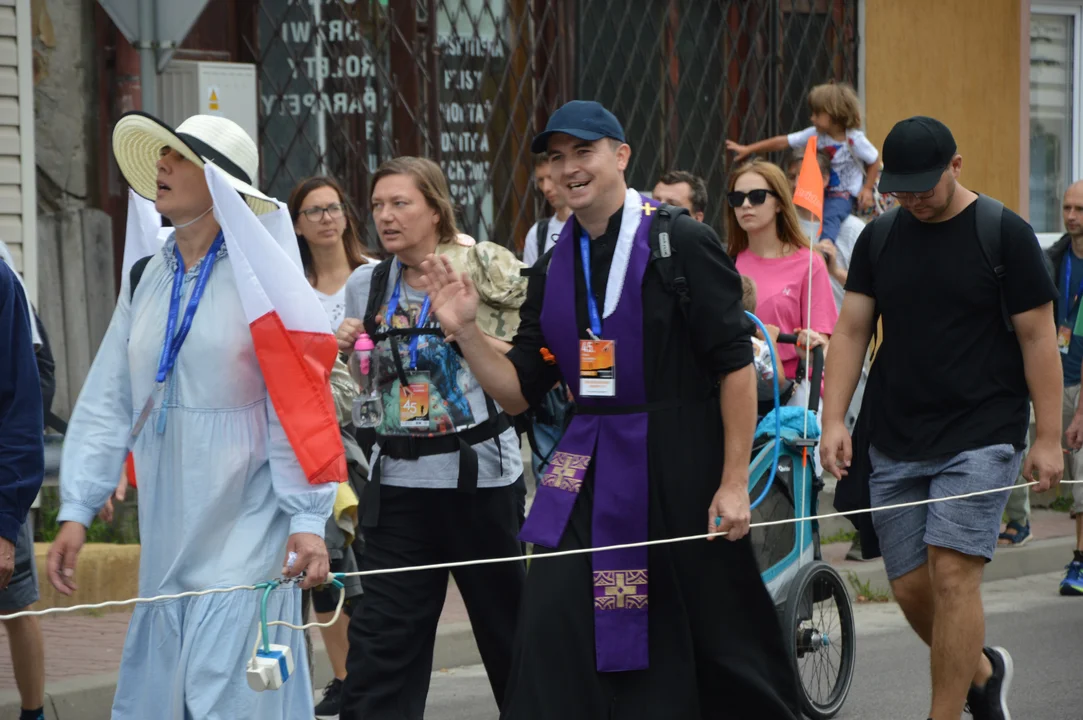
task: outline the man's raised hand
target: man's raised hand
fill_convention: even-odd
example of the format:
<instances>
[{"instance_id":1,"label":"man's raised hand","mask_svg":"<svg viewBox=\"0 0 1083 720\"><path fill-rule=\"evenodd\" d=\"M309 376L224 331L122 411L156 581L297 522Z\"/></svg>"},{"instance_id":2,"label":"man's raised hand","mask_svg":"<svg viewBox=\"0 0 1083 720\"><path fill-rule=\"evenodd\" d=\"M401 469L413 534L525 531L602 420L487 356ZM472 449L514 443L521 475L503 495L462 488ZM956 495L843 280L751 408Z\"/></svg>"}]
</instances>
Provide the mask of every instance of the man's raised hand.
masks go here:
<instances>
[{"instance_id":1,"label":"man's raised hand","mask_svg":"<svg viewBox=\"0 0 1083 720\"><path fill-rule=\"evenodd\" d=\"M448 259L444 256L430 255L420 264L421 283L429 296L431 304L431 310L436 316L445 334L445 341L454 342L456 336L475 321L479 302L479 298L476 288L467 273L455 273Z\"/></svg>"}]
</instances>

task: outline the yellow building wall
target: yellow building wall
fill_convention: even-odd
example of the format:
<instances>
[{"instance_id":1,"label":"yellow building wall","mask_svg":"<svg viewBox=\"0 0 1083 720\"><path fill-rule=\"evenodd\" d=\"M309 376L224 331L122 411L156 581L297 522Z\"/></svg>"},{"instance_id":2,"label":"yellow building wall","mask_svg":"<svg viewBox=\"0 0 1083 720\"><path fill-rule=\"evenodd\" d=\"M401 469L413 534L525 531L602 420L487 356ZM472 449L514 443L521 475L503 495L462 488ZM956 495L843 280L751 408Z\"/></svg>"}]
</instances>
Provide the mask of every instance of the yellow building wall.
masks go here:
<instances>
[{"instance_id":1,"label":"yellow building wall","mask_svg":"<svg viewBox=\"0 0 1083 720\"><path fill-rule=\"evenodd\" d=\"M1017 212L1026 213L1021 205L1022 119L1025 115L1022 72L1030 70L1022 61L1030 40L1023 37L1023 10L1029 11L1028 0L866 0L865 37L865 130L871 141L882 151L883 140L895 122L915 114L935 117L950 127L964 161L960 182L970 189L992 195Z\"/></svg>"}]
</instances>

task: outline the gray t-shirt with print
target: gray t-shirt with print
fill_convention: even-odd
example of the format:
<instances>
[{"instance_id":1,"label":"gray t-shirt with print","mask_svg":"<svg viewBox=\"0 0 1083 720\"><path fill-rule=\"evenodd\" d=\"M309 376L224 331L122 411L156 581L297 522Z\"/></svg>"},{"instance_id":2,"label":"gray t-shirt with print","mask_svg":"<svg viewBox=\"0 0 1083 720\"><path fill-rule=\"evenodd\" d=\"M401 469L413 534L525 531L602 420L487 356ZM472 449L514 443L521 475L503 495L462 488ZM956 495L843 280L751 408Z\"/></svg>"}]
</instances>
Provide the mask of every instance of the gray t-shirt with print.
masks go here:
<instances>
[{"instance_id":1,"label":"gray t-shirt with print","mask_svg":"<svg viewBox=\"0 0 1083 720\"><path fill-rule=\"evenodd\" d=\"M422 457L417 460L403 460L388 458L383 460L381 482L389 486L440 489L455 488L458 483L458 452ZM509 428L496 439L491 439L473 446L478 456L478 488L501 487L513 483L523 472L521 453L514 428ZM346 285L346 301L345 314L347 318L363 319L368 300L372 277L375 264L361 266L352 273ZM466 365L465 360L460 360L464 373L460 373L459 382L474 423L481 423L489 418L483 390ZM425 293L403 283L399 306L413 309L420 308L425 299ZM386 290L380 304L379 314L384 314L398 276L398 265L393 261L390 271ZM373 462L379 461L379 444L373 450ZM394 407L393 403L385 402L385 408Z\"/></svg>"}]
</instances>

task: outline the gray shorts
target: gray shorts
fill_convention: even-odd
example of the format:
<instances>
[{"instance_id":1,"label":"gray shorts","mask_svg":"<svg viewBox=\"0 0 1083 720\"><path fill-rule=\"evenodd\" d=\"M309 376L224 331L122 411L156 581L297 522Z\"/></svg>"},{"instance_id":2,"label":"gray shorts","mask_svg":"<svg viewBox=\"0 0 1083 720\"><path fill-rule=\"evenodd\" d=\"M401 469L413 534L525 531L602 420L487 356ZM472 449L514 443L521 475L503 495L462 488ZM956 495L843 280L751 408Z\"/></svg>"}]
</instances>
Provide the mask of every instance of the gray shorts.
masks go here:
<instances>
[{"instance_id":1,"label":"gray shorts","mask_svg":"<svg viewBox=\"0 0 1083 720\"><path fill-rule=\"evenodd\" d=\"M29 516L20 529L15 548L15 568L14 573L7 587L0 591L0 613L10 613L22 610L36 602L39 598L38 580L34 556L33 533Z\"/></svg>"},{"instance_id":2,"label":"gray shorts","mask_svg":"<svg viewBox=\"0 0 1083 720\"><path fill-rule=\"evenodd\" d=\"M888 578L893 580L918 568L927 562L927 546L951 549L967 555L993 559L1003 513L1008 500L1008 491L962 499L883 511L873 512L873 524L878 536ZM1013 486L1019 472L1024 453L1006 443L967 451L951 457L920 461L896 461L870 447L872 471L870 482L871 504L873 508Z\"/></svg>"}]
</instances>

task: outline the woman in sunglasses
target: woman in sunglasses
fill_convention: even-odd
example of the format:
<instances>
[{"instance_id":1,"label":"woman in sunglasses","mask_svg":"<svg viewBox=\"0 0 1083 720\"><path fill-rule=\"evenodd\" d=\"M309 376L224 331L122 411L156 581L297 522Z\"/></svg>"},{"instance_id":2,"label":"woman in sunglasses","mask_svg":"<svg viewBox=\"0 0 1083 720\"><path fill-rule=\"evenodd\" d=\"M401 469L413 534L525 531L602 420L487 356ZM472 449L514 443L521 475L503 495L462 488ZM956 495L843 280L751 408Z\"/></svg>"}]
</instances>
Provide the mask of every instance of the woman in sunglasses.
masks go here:
<instances>
[{"instance_id":1,"label":"woman in sunglasses","mask_svg":"<svg viewBox=\"0 0 1083 720\"><path fill-rule=\"evenodd\" d=\"M800 348L825 346L838 318L828 272L822 257L812 252L812 287L810 307L809 279L810 245L800 226L785 174L777 165L761 160L755 160L738 168L730 178L726 222L729 253L741 274L752 278L758 286L756 315L766 324L777 326L783 334L801 334ZM793 346L779 345L779 353L786 377L796 377L799 355ZM806 328L811 308L811 326Z\"/></svg>"}]
</instances>

